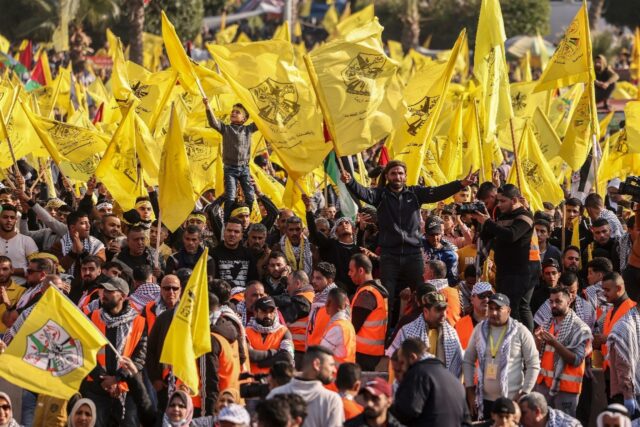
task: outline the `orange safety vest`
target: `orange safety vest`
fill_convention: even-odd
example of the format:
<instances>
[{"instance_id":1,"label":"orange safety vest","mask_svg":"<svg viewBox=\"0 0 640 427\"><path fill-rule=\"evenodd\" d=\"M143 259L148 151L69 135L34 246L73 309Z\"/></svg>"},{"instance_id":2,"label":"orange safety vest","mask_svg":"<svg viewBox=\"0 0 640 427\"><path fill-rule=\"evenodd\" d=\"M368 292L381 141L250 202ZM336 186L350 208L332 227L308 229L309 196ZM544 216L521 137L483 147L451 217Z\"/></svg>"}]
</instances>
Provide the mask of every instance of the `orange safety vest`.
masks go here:
<instances>
[{"instance_id":1,"label":"orange safety vest","mask_svg":"<svg viewBox=\"0 0 640 427\"><path fill-rule=\"evenodd\" d=\"M369 285L359 287L351 303L351 309L353 313L355 303L359 295L363 292L369 292L373 294L376 300L376 307L368 316L356 335L356 351L359 353L374 356L384 356L384 351L385 337L387 332L388 312L388 301L375 286Z\"/></svg>"},{"instance_id":2,"label":"orange safety vest","mask_svg":"<svg viewBox=\"0 0 640 427\"><path fill-rule=\"evenodd\" d=\"M131 357L141 338L144 332L145 324L145 319L139 315L134 318L133 323L126 340L122 354L122 356ZM94 310L90 316L91 321L95 324L102 334L106 336L106 326L100 317L101 310ZM97 364L106 370L106 346L104 346L97 352ZM128 391L128 387L125 381L120 381L119 384L121 390ZM89 375L86 380L91 381L95 380Z\"/></svg>"},{"instance_id":3,"label":"orange safety vest","mask_svg":"<svg viewBox=\"0 0 640 427\"><path fill-rule=\"evenodd\" d=\"M306 346L306 333L309 319L309 315L298 319L293 322L287 324L288 327L291 333L295 351L305 352ZM315 295L314 291L308 291L298 294L302 296L311 303Z\"/></svg>"},{"instance_id":4,"label":"orange safety vest","mask_svg":"<svg viewBox=\"0 0 640 427\"><path fill-rule=\"evenodd\" d=\"M564 368L560 376L559 391L570 393L579 394L582 389L582 382L585 370L585 359L578 366L574 366L566 362ZM544 352L541 359L541 369L537 380L537 384L544 383L550 390L554 377L554 359L555 349L548 344L545 344ZM549 333L554 334L555 325L552 324Z\"/></svg>"},{"instance_id":5,"label":"orange safety vest","mask_svg":"<svg viewBox=\"0 0 640 427\"><path fill-rule=\"evenodd\" d=\"M146 319L147 325L147 329L149 335L153 327L155 323L157 317L154 310L156 305L156 302L151 302L146 305L144 312L144 315Z\"/></svg>"},{"instance_id":6,"label":"orange safety vest","mask_svg":"<svg viewBox=\"0 0 640 427\"><path fill-rule=\"evenodd\" d=\"M344 412L345 418L345 422L361 414L364 410L363 406L359 404L352 399L349 399L343 396L341 399L343 403Z\"/></svg>"},{"instance_id":7,"label":"orange safety vest","mask_svg":"<svg viewBox=\"0 0 640 427\"><path fill-rule=\"evenodd\" d=\"M540 251L539 246L537 235L534 228L534 230L531 238L529 256L529 261L541 261Z\"/></svg>"},{"instance_id":8,"label":"orange safety vest","mask_svg":"<svg viewBox=\"0 0 640 427\"><path fill-rule=\"evenodd\" d=\"M307 327L306 346L307 347L320 345L324 331L330 320L330 316L328 314L324 306L310 312L310 315Z\"/></svg>"},{"instance_id":9,"label":"orange safety vest","mask_svg":"<svg viewBox=\"0 0 640 427\"><path fill-rule=\"evenodd\" d=\"M457 288L447 286L439 292L445 297L447 303L446 314L446 318L450 325L454 327L461 318L460 314L462 310L461 307L459 292Z\"/></svg>"},{"instance_id":10,"label":"orange safety vest","mask_svg":"<svg viewBox=\"0 0 640 427\"><path fill-rule=\"evenodd\" d=\"M633 308L637 305L633 300L627 299L620 305L613 316L612 315L613 308L609 309L605 317L603 329L603 335L608 336L613 328L616 322ZM607 358L608 352L608 348L605 341L600 348L604 360L603 363L603 369L607 368L609 364Z\"/></svg>"},{"instance_id":11,"label":"orange safety vest","mask_svg":"<svg viewBox=\"0 0 640 427\"><path fill-rule=\"evenodd\" d=\"M221 335L211 332L212 336L215 337L220 344L221 348L219 359L219 367L218 371L219 381L219 390L224 390L228 388L232 388L238 390L240 389L239 381L240 369L239 359L234 355L234 351L230 343Z\"/></svg>"},{"instance_id":12,"label":"orange safety vest","mask_svg":"<svg viewBox=\"0 0 640 427\"><path fill-rule=\"evenodd\" d=\"M245 292L240 292L230 297L230 301L235 302L236 304L241 302L245 300L244 293Z\"/></svg>"},{"instance_id":13,"label":"orange safety vest","mask_svg":"<svg viewBox=\"0 0 640 427\"><path fill-rule=\"evenodd\" d=\"M458 334L463 350L466 350L474 328L472 315L466 315L459 320L455 325L455 329Z\"/></svg>"},{"instance_id":14,"label":"orange safety vest","mask_svg":"<svg viewBox=\"0 0 640 427\"><path fill-rule=\"evenodd\" d=\"M356 359L355 355L356 351L356 337L355 330L350 320L344 319L338 319L328 324L322 337L333 328L338 326L342 331L343 340L342 344L346 350L346 357L338 357L334 356L336 363L340 364L346 362L355 363Z\"/></svg>"},{"instance_id":15,"label":"orange safety vest","mask_svg":"<svg viewBox=\"0 0 640 427\"><path fill-rule=\"evenodd\" d=\"M85 315L89 315L89 310L88 306L92 300L92 296L97 293L100 289L101 288L95 288L90 292L83 296L78 303L78 306Z\"/></svg>"},{"instance_id":16,"label":"orange safety vest","mask_svg":"<svg viewBox=\"0 0 640 427\"><path fill-rule=\"evenodd\" d=\"M285 326L281 325L279 329L274 332L264 336L259 332L249 326L246 329L247 340L254 350L260 350L264 351L274 349L279 349L282 340L288 330ZM270 368L260 368L257 363L250 362L250 370L252 374L268 373Z\"/></svg>"}]
</instances>

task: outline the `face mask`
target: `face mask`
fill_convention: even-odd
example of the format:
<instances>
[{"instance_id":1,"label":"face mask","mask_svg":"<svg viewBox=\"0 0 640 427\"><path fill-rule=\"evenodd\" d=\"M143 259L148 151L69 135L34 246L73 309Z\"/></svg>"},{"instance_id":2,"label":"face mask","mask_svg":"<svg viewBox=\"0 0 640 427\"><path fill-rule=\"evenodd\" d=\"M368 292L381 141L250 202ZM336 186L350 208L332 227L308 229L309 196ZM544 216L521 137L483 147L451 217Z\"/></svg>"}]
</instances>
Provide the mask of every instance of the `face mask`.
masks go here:
<instances>
[{"instance_id":1,"label":"face mask","mask_svg":"<svg viewBox=\"0 0 640 427\"><path fill-rule=\"evenodd\" d=\"M262 326L266 327L270 327L273 326L274 322L274 319L268 318L264 318L259 320L257 319L256 319L258 324L259 323Z\"/></svg>"}]
</instances>

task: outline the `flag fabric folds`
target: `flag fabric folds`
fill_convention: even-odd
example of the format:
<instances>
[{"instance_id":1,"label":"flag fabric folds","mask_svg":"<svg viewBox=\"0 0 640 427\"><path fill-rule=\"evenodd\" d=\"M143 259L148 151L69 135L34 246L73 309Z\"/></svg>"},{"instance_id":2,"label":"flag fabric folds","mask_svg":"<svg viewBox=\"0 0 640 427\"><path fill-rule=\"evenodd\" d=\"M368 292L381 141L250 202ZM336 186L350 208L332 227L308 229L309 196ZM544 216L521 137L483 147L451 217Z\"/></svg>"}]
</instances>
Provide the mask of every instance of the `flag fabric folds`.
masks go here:
<instances>
[{"instance_id":1,"label":"flag fabric folds","mask_svg":"<svg viewBox=\"0 0 640 427\"><path fill-rule=\"evenodd\" d=\"M211 342L209 322L209 307L207 285L207 272L208 248L205 248L196 265L179 302L165 339L159 362L171 365L174 375L188 386L192 395L197 395L199 382L196 362L197 358L211 351Z\"/></svg>"},{"instance_id":2,"label":"flag fabric folds","mask_svg":"<svg viewBox=\"0 0 640 427\"><path fill-rule=\"evenodd\" d=\"M107 344L107 340L81 311L57 289L49 287L20 328L4 353L0 355L0 376L14 384L38 394L43 394L62 399L70 399L79 389L82 381L96 365L96 356L101 347Z\"/></svg>"}]
</instances>

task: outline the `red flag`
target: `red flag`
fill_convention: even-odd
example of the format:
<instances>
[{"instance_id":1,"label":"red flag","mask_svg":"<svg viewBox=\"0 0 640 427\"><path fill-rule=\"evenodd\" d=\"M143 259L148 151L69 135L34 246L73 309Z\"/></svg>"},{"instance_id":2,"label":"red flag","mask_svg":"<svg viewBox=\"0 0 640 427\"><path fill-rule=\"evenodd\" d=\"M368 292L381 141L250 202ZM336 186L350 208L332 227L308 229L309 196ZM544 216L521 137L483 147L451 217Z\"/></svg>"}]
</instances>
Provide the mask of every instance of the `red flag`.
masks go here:
<instances>
[{"instance_id":1,"label":"red flag","mask_svg":"<svg viewBox=\"0 0 640 427\"><path fill-rule=\"evenodd\" d=\"M380 166L386 166L386 164L390 161L388 151L384 145L383 145L380 150L378 162L379 167Z\"/></svg>"},{"instance_id":2,"label":"red flag","mask_svg":"<svg viewBox=\"0 0 640 427\"><path fill-rule=\"evenodd\" d=\"M33 63L32 41L30 40L29 40L26 47L23 51L20 52L19 58L19 62L25 66L28 70L32 69Z\"/></svg>"},{"instance_id":3,"label":"red flag","mask_svg":"<svg viewBox=\"0 0 640 427\"><path fill-rule=\"evenodd\" d=\"M97 110L92 122L94 125L99 122L102 122L103 118L104 103L101 103Z\"/></svg>"},{"instance_id":4,"label":"red flag","mask_svg":"<svg viewBox=\"0 0 640 427\"><path fill-rule=\"evenodd\" d=\"M43 63L41 57L37 61L35 66L31 72L31 80L36 82L43 86L47 85L46 84L46 80L44 72Z\"/></svg>"}]
</instances>

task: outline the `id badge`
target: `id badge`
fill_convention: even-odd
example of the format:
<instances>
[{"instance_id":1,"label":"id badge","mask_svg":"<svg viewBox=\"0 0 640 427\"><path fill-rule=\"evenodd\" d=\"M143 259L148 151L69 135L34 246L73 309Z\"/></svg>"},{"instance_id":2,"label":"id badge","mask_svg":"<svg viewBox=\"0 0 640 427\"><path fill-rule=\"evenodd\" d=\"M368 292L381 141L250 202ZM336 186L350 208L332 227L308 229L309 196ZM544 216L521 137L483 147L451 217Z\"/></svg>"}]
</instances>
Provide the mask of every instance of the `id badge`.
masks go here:
<instances>
[{"instance_id":1,"label":"id badge","mask_svg":"<svg viewBox=\"0 0 640 427\"><path fill-rule=\"evenodd\" d=\"M488 362L486 367L485 374L486 379L492 380L496 380L497 378L497 369L498 371L497 364L494 362Z\"/></svg>"}]
</instances>

